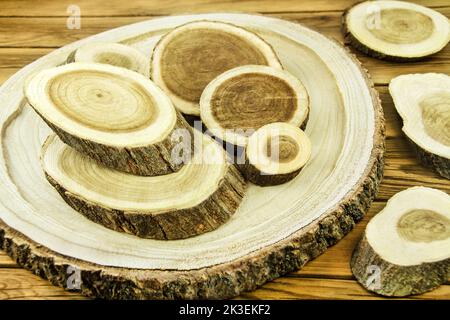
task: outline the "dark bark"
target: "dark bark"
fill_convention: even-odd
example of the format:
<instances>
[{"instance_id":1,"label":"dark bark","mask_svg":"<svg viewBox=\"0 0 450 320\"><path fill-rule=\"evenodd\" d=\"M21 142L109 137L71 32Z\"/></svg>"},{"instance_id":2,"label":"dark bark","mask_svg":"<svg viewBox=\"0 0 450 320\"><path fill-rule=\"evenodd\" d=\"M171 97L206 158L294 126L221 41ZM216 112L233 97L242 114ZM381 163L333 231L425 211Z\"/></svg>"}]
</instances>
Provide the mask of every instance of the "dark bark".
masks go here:
<instances>
[{"instance_id":1,"label":"dark bark","mask_svg":"<svg viewBox=\"0 0 450 320\"><path fill-rule=\"evenodd\" d=\"M419 265L407 266L402 266L391 263L380 257L373 249L370 245L365 236L363 237L355 249L351 262L351 268L353 273L362 286L368 290L384 296L396 296L401 297L410 295L419 294L432 290L445 283L450 275L450 258L445 260L432 263L423 263ZM376 276L379 276L379 282L372 282L372 274L367 268L374 265L381 272Z\"/></svg>"},{"instance_id":2,"label":"dark bark","mask_svg":"<svg viewBox=\"0 0 450 320\"><path fill-rule=\"evenodd\" d=\"M241 175L233 165L229 165L228 170L214 193L201 203L190 208L174 210L168 210L156 213L135 211L126 211L110 208L98 203L91 202L66 190L50 176L46 174L48 180L70 206L91 220L113 230L131 234L144 238L149 238L165 240L183 239L214 230L227 221L237 210L245 193L246 184Z\"/></svg>"},{"instance_id":3,"label":"dark bark","mask_svg":"<svg viewBox=\"0 0 450 320\"><path fill-rule=\"evenodd\" d=\"M171 133L161 141L154 144L140 147L117 147L113 145L114 141L110 141L112 145L107 145L88 140L78 137L63 130L55 124L50 122L38 112L38 110L33 108L36 112L58 136L64 143L95 160L103 165L116 170L136 175L147 176L154 176L167 174L176 172L182 168L184 164L183 162L177 163L172 155L172 150L181 141L172 141L171 137ZM187 131L190 136L190 151L192 156L194 149L194 140L192 128L177 111L177 120L172 132L178 129Z\"/></svg>"},{"instance_id":4,"label":"dark bark","mask_svg":"<svg viewBox=\"0 0 450 320\"><path fill-rule=\"evenodd\" d=\"M249 163L247 158L245 165L238 165L240 170L246 179L251 182L257 185L264 186L270 186L279 185L287 182L291 180L297 176L301 170L301 169L288 173L284 174L274 174L270 175L262 172L253 165Z\"/></svg>"},{"instance_id":5,"label":"dark bark","mask_svg":"<svg viewBox=\"0 0 450 320\"><path fill-rule=\"evenodd\" d=\"M435 154L429 152L425 150L419 146L410 139L408 139L414 150L418 158L424 165L433 169L440 175L445 178L450 179L450 159L445 158Z\"/></svg>"}]
</instances>

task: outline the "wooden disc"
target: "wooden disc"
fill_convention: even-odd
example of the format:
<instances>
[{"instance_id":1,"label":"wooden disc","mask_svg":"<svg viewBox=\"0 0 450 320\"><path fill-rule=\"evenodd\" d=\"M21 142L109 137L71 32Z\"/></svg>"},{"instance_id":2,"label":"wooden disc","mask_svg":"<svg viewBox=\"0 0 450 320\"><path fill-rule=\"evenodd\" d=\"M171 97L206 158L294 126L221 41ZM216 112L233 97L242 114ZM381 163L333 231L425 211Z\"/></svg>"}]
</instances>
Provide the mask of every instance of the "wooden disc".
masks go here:
<instances>
[{"instance_id":1,"label":"wooden disc","mask_svg":"<svg viewBox=\"0 0 450 320\"><path fill-rule=\"evenodd\" d=\"M420 294L433 289L446 282L450 271L450 196L443 192L435 189L422 187L413 187L398 193L389 200L385 208L372 219L368 224L363 238L357 246L352 257L351 265L353 274L364 287L379 294L389 296L405 296L413 294Z\"/></svg>"},{"instance_id":2,"label":"wooden disc","mask_svg":"<svg viewBox=\"0 0 450 320\"><path fill-rule=\"evenodd\" d=\"M0 90L1 101L0 120L2 128L0 160L0 174L2 181L0 188L0 246L23 266L48 279L54 284L67 288L67 267L71 265L81 270L82 279L81 294L109 298L226 298L253 289L269 280L299 268L342 238L366 212L376 194L382 174L384 147L384 133L382 108L372 83L356 59L337 43L312 30L297 24L273 18L244 14L204 14L166 17L143 22L113 30L59 49L26 67L6 82ZM266 188L250 185L238 211L226 223L217 229L193 238L171 241L144 239L110 230L87 219L65 203L45 178L39 163L40 149L50 130L31 108L24 103L22 91L25 77L34 72L64 63L67 55L81 45L94 41L121 42L150 54L160 37L169 30L188 22L207 19L223 21L241 25L256 33L273 46L285 68L303 83L311 98L311 113L306 131L313 146L311 159L296 178L285 184Z\"/></svg>"},{"instance_id":3,"label":"wooden disc","mask_svg":"<svg viewBox=\"0 0 450 320\"><path fill-rule=\"evenodd\" d=\"M198 21L183 25L167 33L157 44L152 55L151 70L151 77L170 97L181 113L193 115L199 115L199 99L206 85L217 76L230 69L244 65L264 65L281 68L278 58L269 44L257 35L243 28L227 23L212 21Z\"/></svg>"},{"instance_id":4,"label":"wooden disc","mask_svg":"<svg viewBox=\"0 0 450 320\"><path fill-rule=\"evenodd\" d=\"M238 146L245 147L249 136L262 126L276 122L285 122L303 128L306 124L309 112L309 99L307 91L300 80L286 71L266 66L248 65L231 69L221 74L207 85L201 96L200 103L200 113L202 121L213 135L224 141Z\"/></svg>"},{"instance_id":5,"label":"wooden disc","mask_svg":"<svg viewBox=\"0 0 450 320\"><path fill-rule=\"evenodd\" d=\"M164 240L183 239L214 230L229 219L236 211L245 193L246 183L235 167L227 162L226 152L220 145L207 136L195 130L198 142L195 153L179 172L151 177L144 177L125 173L105 167L94 160L63 143L56 135L51 135L43 145L41 157L41 164L47 178L67 203L89 219L110 229L135 235L140 237Z\"/></svg>"},{"instance_id":6,"label":"wooden disc","mask_svg":"<svg viewBox=\"0 0 450 320\"><path fill-rule=\"evenodd\" d=\"M342 21L345 40L357 49L376 58L397 61L414 61L433 54L444 48L450 40L450 26L447 18L438 12L420 5L402 1L367 1L359 3L351 7L344 13Z\"/></svg>"},{"instance_id":7,"label":"wooden disc","mask_svg":"<svg viewBox=\"0 0 450 320\"><path fill-rule=\"evenodd\" d=\"M419 158L424 165L434 168L443 177L450 179L450 76L443 74L430 73L426 74L416 74L402 75L392 79L389 85L389 90L394 102L395 107L403 121L403 125L402 129L405 134L412 143Z\"/></svg>"},{"instance_id":8,"label":"wooden disc","mask_svg":"<svg viewBox=\"0 0 450 320\"><path fill-rule=\"evenodd\" d=\"M64 142L72 147L111 168L133 174L150 176L166 174L180 170L184 163L181 157L171 155L182 138L182 129L186 138L185 143L191 147L187 152L192 151L192 129L177 112L164 92L146 77L126 69L105 64L77 62L40 71L27 79L24 90L28 102L33 108ZM174 139L178 135L180 139Z\"/></svg>"},{"instance_id":9,"label":"wooden disc","mask_svg":"<svg viewBox=\"0 0 450 320\"><path fill-rule=\"evenodd\" d=\"M308 137L303 130L293 125L286 123L278 122L265 125L260 128L253 134L249 138L248 144L245 149L245 165L239 166L244 175L249 181L262 186L276 185L284 183L291 180L298 175L300 171L310 158L311 154L311 143Z\"/></svg>"},{"instance_id":10,"label":"wooden disc","mask_svg":"<svg viewBox=\"0 0 450 320\"><path fill-rule=\"evenodd\" d=\"M148 57L138 50L132 47L117 43L105 43L102 42L98 43L89 43L77 49L77 50L70 54L67 60L68 63L75 62L96 63L107 64L132 70L141 74L148 78L150 70L150 63Z\"/></svg>"}]
</instances>

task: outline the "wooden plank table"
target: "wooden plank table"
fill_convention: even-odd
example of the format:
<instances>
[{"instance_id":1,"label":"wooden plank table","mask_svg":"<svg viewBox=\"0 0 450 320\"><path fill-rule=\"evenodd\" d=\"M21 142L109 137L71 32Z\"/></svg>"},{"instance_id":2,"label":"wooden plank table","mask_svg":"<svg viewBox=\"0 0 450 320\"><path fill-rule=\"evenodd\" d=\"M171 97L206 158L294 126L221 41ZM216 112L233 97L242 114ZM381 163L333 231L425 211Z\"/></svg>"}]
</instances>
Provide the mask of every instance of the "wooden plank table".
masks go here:
<instances>
[{"instance_id":1,"label":"wooden plank table","mask_svg":"<svg viewBox=\"0 0 450 320\"><path fill-rule=\"evenodd\" d=\"M106 3L99 0L56 1L46 0L37 2L29 0L20 1L2 0L0 4L0 83L27 64L57 48L79 39L116 27L169 14L225 11L244 12L255 12L300 22L342 42L340 31L340 18L343 10L356 1L351 0L235 1L186 0L180 1L139 0L135 1L111 0ZM365 290L354 280L349 267L350 256L368 221L385 206L386 201L394 194L411 186L421 185L437 188L450 194L450 181L441 178L431 170L421 166L401 131L401 121L395 110L386 86L392 77L405 73L438 72L450 74L450 45L427 61L405 64L383 62L354 52L371 74L381 97L385 114L387 131L386 144L387 148L384 177L379 194L365 218L347 236L321 256L309 263L301 270L287 275L269 283L254 292L244 294L239 298L264 299L381 299ZM4 252L0 250L0 299L84 299L84 297L53 286L46 281L19 267ZM67 6L74 3L81 8L81 29L70 30L66 28ZM415 299L450 299L450 281L436 290L410 298ZM450 0L418 0L414 2L430 6L450 18Z\"/></svg>"}]
</instances>

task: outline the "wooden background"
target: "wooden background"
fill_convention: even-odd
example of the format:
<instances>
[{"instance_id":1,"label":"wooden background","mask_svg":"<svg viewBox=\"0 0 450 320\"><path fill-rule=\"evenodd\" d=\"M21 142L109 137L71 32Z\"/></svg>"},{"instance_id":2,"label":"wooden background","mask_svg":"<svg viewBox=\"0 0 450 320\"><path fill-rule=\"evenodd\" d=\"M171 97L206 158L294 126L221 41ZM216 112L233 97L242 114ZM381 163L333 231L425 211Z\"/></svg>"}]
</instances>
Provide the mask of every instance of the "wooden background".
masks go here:
<instances>
[{"instance_id":1,"label":"wooden background","mask_svg":"<svg viewBox=\"0 0 450 320\"><path fill-rule=\"evenodd\" d=\"M228 1L189 0L181 1L141 0L82 0L46 1L26 0L22 1L0 0L0 84L25 65L57 48L82 38L116 27L165 15L185 13L230 11L235 12L255 12L300 22L342 42L340 31L340 18L343 10L356 1L349 0L296 0ZM450 74L450 45L427 61L405 64L382 62L357 53L358 57L371 74L382 99L387 129L385 175L378 195L366 217L346 237L320 257L306 265L303 269L268 283L256 291L244 294L239 298L265 299L379 299L358 285L351 273L349 266L351 252L371 217L381 210L392 195L411 186L422 185L440 189L450 194L450 182L440 177L429 169L422 167L416 159L401 130L401 121L394 108L386 86L392 77L406 73L439 72ZM0 250L0 299L84 299L80 295L66 292L16 265L4 252ZM66 29L67 8L71 3L81 7L81 30ZM450 18L450 0L418 0L414 2L433 8ZM419 296L410 297L414 299L450 299L450 281L436 290Z\"/></svg>"}]
</instances>

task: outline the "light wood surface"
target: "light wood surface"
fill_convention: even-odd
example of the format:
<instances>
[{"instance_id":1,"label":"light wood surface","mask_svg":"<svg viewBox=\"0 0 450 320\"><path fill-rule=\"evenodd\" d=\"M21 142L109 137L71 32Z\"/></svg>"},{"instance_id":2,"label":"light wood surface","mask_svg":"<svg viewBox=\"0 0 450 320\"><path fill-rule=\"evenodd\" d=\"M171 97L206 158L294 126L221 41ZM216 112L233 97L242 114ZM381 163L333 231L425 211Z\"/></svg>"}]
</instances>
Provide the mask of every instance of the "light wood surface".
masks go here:
<instances>
[{"instance_id":1,"label":"light wood surface","mask_svg":"<svg viewBox=\"0 0 450 320\"><path fill-rule=\"evenodd\" d=\"M339 26L341 10L354 1L244 1L240 2L186 1L181 6L172 1L134 1L131 5L122 1L113 1L111 5L105 6L95 1L78 1L82 11L82 30L66 30L66 11L67 5L63 2L44 1L42 6L33 6L30 1L1 1L0 6L0 68L0 82L2 83L18 69L58 47L93 34L119 26L149 19L156 15L184 12L235 11L258 12L301 22L341 41ZM242 298L280 298L284 299L297 298L345 298L352 299L377 298L358 285L352 276L349 266L350 255L368 220L384 206L386 200L397 192L414 185L422 185L437 188L450 193L450 183L430 170L421 166L412 151L401 131L401 122L392 104L386 85L392 77L403 73L424 72L439 72L450 73L450 49L448 47L427 61L405 64L383 62L357 54L374 79L381 96L385 113L387 130L385 176L376 201L363 221L359 223L351 233L321 256L308 264L301 270L267 284L256 291L242 295ZM0 251L0 298L83 298L78 295L66 292L33 275L28 271L20 269L4 253ZM450 285L448 283L437 290L414 298L419 299L450 299ZM449 1L421 1L450 17Z\"/></svg>"}]
</instances>

